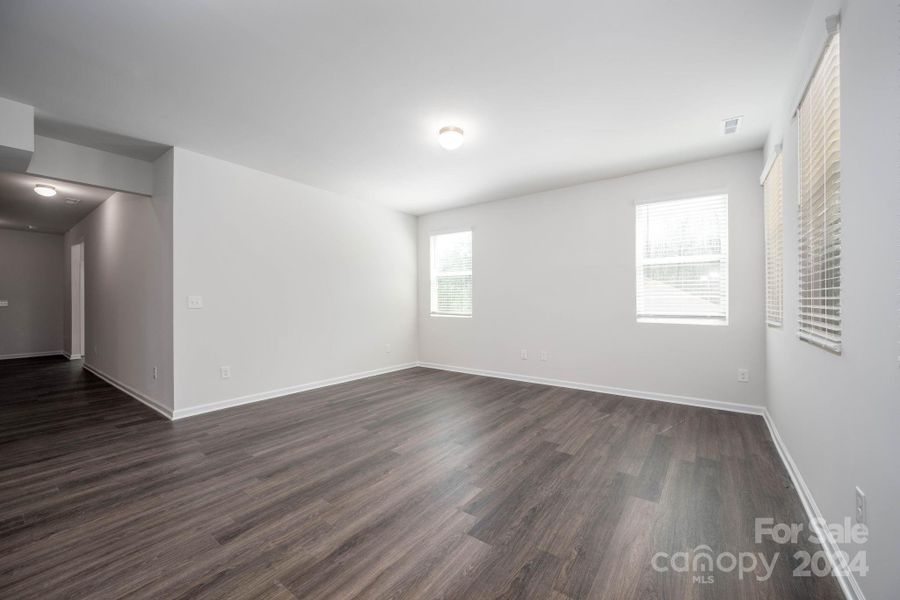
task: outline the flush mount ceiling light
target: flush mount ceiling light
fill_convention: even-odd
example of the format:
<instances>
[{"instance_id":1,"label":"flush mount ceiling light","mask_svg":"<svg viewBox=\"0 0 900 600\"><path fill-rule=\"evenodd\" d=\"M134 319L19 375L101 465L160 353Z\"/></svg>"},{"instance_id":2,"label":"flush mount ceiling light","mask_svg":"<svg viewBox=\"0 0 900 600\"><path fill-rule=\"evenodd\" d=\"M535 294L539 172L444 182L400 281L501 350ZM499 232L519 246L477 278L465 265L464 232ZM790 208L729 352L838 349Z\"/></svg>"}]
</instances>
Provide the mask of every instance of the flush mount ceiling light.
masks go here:
<instances>
[{"instance_id":1,"label":"flush mount ceiling light","mask_svg":"<svg viewBox=\"0 0 900 600\"><path fill-rule=\"evenodd\" d=\"M442 147L448 150L454 150L460 147L463 143L463 131L461 128L454 126L444 126L439 131L439 142Z\"/></svg>"},{"instance_id":2,"label":"flush mount ceiling light","mask_svg":"<svg viewBox=\"0 0 900 600\"><path fill-rule=\"evenodd\" d=\"M52 197L57 194L56 189L52 186L42 184L34 185L34 190L38 195L46 197Z\"/></svg>"}]
</instances>

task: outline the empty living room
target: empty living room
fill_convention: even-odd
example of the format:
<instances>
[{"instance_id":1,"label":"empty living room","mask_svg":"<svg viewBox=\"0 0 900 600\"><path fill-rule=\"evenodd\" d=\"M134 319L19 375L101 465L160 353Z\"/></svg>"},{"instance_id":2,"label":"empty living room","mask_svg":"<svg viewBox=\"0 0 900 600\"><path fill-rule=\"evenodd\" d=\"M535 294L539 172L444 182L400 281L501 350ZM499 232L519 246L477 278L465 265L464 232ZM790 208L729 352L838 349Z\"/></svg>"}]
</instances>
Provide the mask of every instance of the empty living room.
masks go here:
<instances>
[{"instance_id":1,"label":"empty living room","mask_svg":"<svg viewBox=\"0 0 900 600\"><path fill-rule=\"evenodd\" d=\"M900 592L900 0L657 0L481 1L0 0L0 599L18 600L90 599L407 600L897 600Z\"/></svg>"}]
</instances>

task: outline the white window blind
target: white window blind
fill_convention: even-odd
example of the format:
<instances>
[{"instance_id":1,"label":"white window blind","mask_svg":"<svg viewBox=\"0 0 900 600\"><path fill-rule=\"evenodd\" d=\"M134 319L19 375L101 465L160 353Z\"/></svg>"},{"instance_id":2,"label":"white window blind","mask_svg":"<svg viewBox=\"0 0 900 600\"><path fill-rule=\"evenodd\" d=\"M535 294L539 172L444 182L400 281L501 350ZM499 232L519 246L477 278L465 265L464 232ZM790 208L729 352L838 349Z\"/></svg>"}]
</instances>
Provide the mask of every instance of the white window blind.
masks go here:
<instances>
[{"instance_id":1,"label":"white window blind","mask_svg":"<svg viewBox=\"0 0 900 600\"><path fill-rule=\"evenodd\" d=\"M672 322L718 324L728 323L728 195L717 195L689 199L657 202L636 205L637 319L643 322Z\"/></svg>"},{"instance_id":2,"label":"white window blind","mask_svg":"<svg viewBox=\"0 0 900 600\"><path fill-rule=\"evenodd\" d=\"M798 335L802 339L839 353L841 349L841 271L840 140L840 92L839 35L835 34L828 43L798 110L799 128L799 173L800 183L799 206L799 311Z\"/></svg>"},{"instance_id":3,"label":"white window blind","mask_svg":"<svg viewBox=\"0 0 900 600\"><path fill-rule=\"evenodd\" d=\"M451 233L431 235L431 315L472 316L472 231L462 231Z\"/></svg>"},{"instance_id":4,"label":"white window blind","mask_svg":"<svg viewBox=\"0 0 900 600\"><path fill-rule=\"evenodd\" d=\"M783 325L783 156L780 152L774 160L764 183L765 230L766 252L766 318L768 326L779 327Z\"/></svg>"}]
</instances>

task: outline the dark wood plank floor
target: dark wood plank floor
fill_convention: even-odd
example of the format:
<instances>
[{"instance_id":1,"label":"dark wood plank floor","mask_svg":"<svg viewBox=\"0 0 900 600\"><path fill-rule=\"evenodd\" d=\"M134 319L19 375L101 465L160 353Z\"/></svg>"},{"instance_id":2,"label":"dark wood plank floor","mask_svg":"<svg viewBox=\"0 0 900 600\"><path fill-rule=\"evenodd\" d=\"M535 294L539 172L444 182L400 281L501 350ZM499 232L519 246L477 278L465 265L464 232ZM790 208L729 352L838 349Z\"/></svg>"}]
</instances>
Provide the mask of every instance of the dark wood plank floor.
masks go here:
<instances>
[{"instance_id":1,"label":"dark wood plank floor","mask_svg":"<svg viewBox=\"0 0 900 600\"><path fill-rule=\"evenodd\" d=\"M534 598L538 599L627 598L840 598L834 579L791 577L793 546L760 548L753 540L753 517L803 523L803 512L760 417L750 416L417 368L171 423L64 359L0 361L0 598L266 598L282 600L328 598ZM690 573L655 573L650 564L655 552L688 551L704 543L717 552L781 551L770 581L716 572L714 583L694 583Z\"/></svg>"}]
</instances>

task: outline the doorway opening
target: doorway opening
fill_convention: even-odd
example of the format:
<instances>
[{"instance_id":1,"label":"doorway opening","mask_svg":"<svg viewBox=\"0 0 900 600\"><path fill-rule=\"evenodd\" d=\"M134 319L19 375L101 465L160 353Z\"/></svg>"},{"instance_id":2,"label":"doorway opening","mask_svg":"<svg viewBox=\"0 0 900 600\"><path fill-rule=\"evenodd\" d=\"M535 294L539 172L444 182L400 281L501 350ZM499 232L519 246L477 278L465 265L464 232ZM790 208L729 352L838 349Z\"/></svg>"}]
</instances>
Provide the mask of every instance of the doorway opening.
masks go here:
<instances>
[{"instance_id":1,"label":"doorway opening","mask_svg":"<svg viewBox=\"0 0 900 600\"><path fill-rule=\"evenodd\" d=\"M70 358L74 360L83 358L85 350L85 311L84 292L85 288L84 281L84 241L71 246L71 347Z\"/></svg>"}]
</instances>

